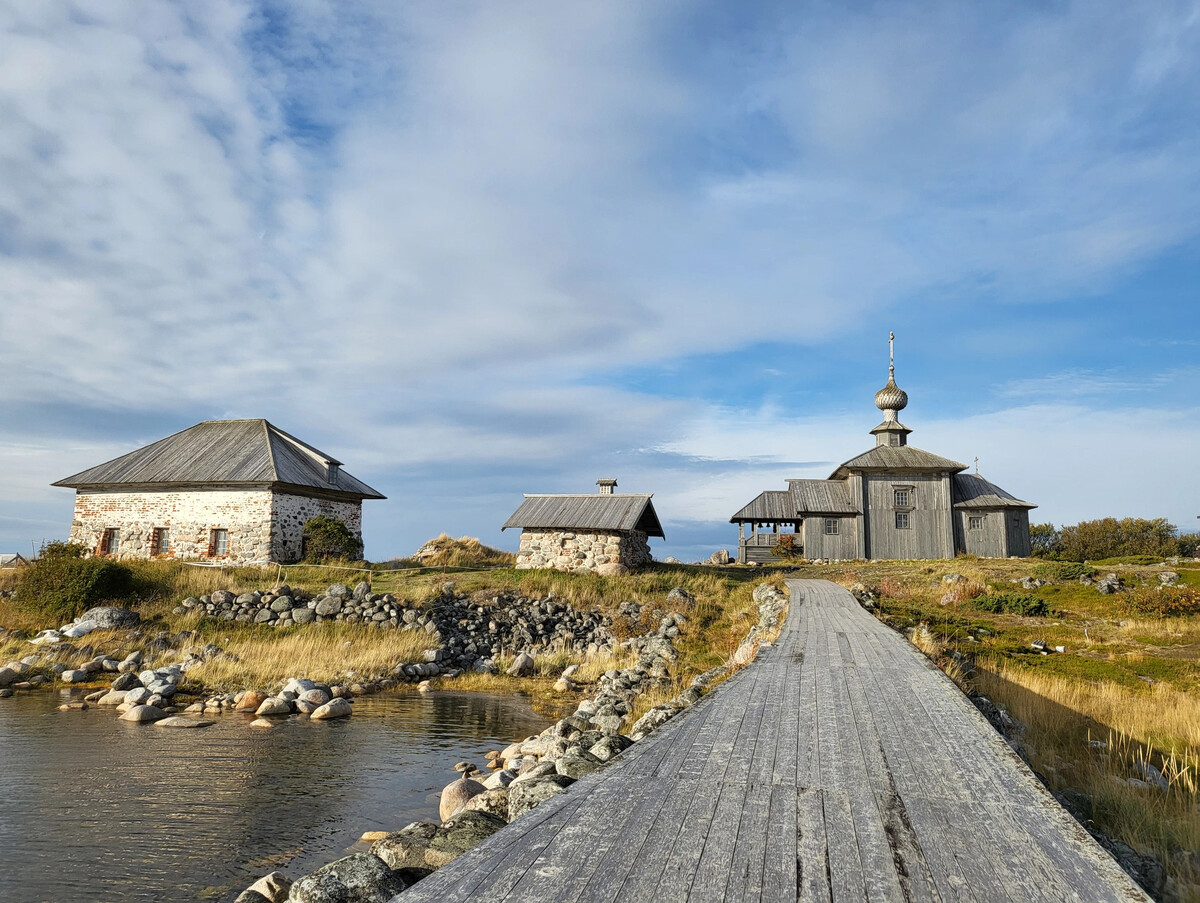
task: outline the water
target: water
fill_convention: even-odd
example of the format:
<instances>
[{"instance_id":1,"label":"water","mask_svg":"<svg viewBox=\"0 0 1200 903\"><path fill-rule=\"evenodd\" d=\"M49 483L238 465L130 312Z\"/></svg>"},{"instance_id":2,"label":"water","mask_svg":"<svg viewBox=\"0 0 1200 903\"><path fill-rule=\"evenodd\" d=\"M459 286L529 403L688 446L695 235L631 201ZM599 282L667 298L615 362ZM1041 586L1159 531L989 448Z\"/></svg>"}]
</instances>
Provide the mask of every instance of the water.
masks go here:
<instances>
[{"instance_id":1,"label":"water","mask_svg":"<svg viewBox=\"0 0 1200 903\"><path fill-rule=\"evenodd\" d=\"M546 727L522 699L479 694L395 692L357 700L353 717L324 723L294 717L269 730L249 727L249 717L220 715L213 726L195 730L158 728L119 721L111 708L58 712L70 693L28 693L0 701L0 900L4 903L106 903L110 901L229 901L259 876L277 868L296 878L355 849L367 849L355 841L366 830L394 830L421 818L437 820L437 792L454 777L453 764L464 759L483 765L483 753Z\"/></svg>"}]
</instances>

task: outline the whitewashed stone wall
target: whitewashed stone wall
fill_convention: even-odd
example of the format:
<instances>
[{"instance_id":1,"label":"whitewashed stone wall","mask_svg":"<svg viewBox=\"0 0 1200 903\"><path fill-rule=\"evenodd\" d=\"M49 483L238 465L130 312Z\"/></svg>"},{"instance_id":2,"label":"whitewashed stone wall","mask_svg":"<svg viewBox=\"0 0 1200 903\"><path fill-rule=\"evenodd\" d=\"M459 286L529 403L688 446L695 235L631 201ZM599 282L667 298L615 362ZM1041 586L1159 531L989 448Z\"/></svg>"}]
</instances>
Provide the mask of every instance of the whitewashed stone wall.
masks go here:
<instances>
[{"instance_id":1,"label":"whitewashed stone wall","mask_svg":"<svg viewBox=\"0 0 1200 903\"><path fill-rule=\"evenodd\" d=\"M272 515L272 545L275 556L274 560L285 562L300 560L303 548L303 525L312 518L321 515L341 520L362 541L362 501L338 501L275 492L273 500Z\"/></svg>"},{"instance_id":2,"label":"whitewashed stone wall","mask_svg":"<svg viewBox=\"0 0 1200 903\"><path fill-rule=\"evenodd\" d=\"M639 531L625 533L590 531L543 531L523 530L516 565L518 569L594 570L606 564L619 564L632 569L653 561L646 534Z\"/></svg>"},{"instance_id":3,"label":"whitewashed stone wall","mask_svg":"<svg viewBox=\"0 0 1200 903\"><path fill-rule=\"evenodd\" d=\"M182 559L208 558L212 529L225 529L228 533L228 552L223 560L233 563L265 562L271 560L272 493L267 490L196 490L121 492L78 491L70 539L98 553L105 530L113 527L121 532L117 558L150 558L155 527L169 530L170 557Z\"/></svg>"}]
</instances>

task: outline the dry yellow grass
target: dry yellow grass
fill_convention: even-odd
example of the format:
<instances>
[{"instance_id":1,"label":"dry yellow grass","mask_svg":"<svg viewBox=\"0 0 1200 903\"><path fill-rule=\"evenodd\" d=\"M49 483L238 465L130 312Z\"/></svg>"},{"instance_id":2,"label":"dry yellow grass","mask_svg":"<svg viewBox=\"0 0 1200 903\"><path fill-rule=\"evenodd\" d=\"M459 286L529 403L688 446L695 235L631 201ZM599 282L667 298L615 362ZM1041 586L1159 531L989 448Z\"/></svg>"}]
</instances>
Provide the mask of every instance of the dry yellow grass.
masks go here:
<instances>
[{"instance_id":1,"label":"dry yellow grass","mask_svg":"<svg viewBox=\"0 0 1200 903\"><path fill-rule=\"evenodd\" d=\"M264 688L290 677L302 676L327 683L385 677L398 662L420 661L422 653L430 645L428 636L420 631L383 631L355 625L321 624L283 630L274 629L242 630L223 636L216 630L209 641L217 643L230 657L217 657L188 672L188 684L199 684L210 690L231 691L247 687Z\"/></svg>"}]
</instances>

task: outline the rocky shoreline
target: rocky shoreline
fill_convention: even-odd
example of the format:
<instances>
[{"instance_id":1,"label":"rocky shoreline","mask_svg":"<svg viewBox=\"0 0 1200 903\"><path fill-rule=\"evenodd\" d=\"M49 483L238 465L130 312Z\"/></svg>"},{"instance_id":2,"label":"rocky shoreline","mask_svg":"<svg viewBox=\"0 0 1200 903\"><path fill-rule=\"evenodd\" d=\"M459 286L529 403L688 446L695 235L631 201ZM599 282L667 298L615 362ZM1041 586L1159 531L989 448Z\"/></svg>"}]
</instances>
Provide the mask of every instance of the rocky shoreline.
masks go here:
<instances>
[{"instance_id":1,"label":"rocky shoreline","mask_svg":"<svg viewBox=\"0 0 1200 903\"><path fill-rule=\"evenodd\" d=\"M653 707L622 732L640 694L673 685L671 667L678 657L672 640L685 628L694 599L679 587L667 595L668 611L655 611L660 617L657 629L625 642L639 654L635 667L605 672L592 695L579 703L575 711L540 733L488 753L488 775L467 761L454 766L461 776L442 790L439 815L442 823L417 822L391 833L363 835L372 845L369 852L357 852L322 867L292 883L278 871L261 878L239 895L235 903L338 903L343 900L382 903L502 829L546 800L569 791L574 782L606 766L624 751L699 700L710 686L752 661L764 638L778 630L789 603L783 593L771 584L762 584L753 591L760 618L726 663L694 678L686 689L667 702ZM570 681L572 667L559 679Z\"/></svg>"}]
</instances>

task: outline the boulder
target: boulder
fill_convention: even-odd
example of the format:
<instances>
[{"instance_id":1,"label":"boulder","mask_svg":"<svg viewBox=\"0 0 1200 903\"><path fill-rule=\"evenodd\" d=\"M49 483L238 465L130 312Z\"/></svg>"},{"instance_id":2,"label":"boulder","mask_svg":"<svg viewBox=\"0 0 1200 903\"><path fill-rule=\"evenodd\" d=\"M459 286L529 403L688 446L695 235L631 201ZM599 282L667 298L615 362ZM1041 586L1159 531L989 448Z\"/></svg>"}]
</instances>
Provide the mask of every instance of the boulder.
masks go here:
<instances>
[{"instance_id":1,"label":"boulder","mask_svg":"<svg viewBox=\"0 0 1200 903\"><path fill-rule=\"evenodd\" d=\"M504 827L507 822L497 815L481 811L462 811L444 824L430 841L430 848L435 851L452 854L456 856L466 852Z\"/></svg>"},{"instance_id":2,"label":"boulder","mask_svg":"<svg viewBox=\"0 0 1200 903\"><path fill-rule=\"evenodd\" d=\"M535 662L532 656L527 653L523 652L517 656L512 665L506 672L508 675L516 677L531 677L535 672Z\"/></svg>"},{"instance_id":3,"label":"boulder","mask_svg":"<svg viewBox=\"0 0 1200 903\"><path fill-rule=\"evenodd\" d=\"M332 697L326 689L318 687L313 687L302 692L299 699L319 707L329 702Z\"/></svg>"},{"instance_id":4,"label":"boulder","mask_svg":"<svg viewBox=\"0 0 1200 903\"><path fill-rule=\"evenodd\" d=\"M322 617L331 617L341 612L343 605L343 598L339 596L329 595L317 602L315 609L315 614Z\"/></svg>"},{"instance_id":5,"label":"boulder","mask_svg":"<svg viewBox=\"0 0 1200 903\"><path fill-rule=\"evenodd\" d=\"M610 760L633 744L632 739L616 733L607 735L590 747L589 753L604 763Z\"/></svg>"},{"instance_id":6,"label":"boulder","mask_svg":"<svg viewBox=\"0 0 1200 903\"><path fill-rule=\"evenodd\" d=\"M310 718L314 720L325 720L346 717L352 714L353 708L347 699L338 697L333 699L317 708L311 713Z\"/></svg>"},{"instance_id":7,"label":"boulder","mask_svg":"<svg viewBox=\"0 0 1200 903\"><path fill-rule=\"evenodd\" d=\"M440 827L427 823L415 823L374 843L370 852L394 870L422 868L438 869L456 857L448 851L435 851L430 848L430 842L438 833Z\"/></svg>"},{"instance_id":8,"label":"boulder","mask_svg":"<svg viewBox=\"0 0 1200 903\"><path fill-rule=\"evenodd\" d=\"M96 702L97 705L106 706L117 706L123 704L127 693L115 690L110 690L102 696Z\"/></svg>"},{"instance_id":9,"label":"boulder","mask_svg":"<svg viewBox=\"0 0 1200 903\"><path fill-rule=\"evenodd\" d=\"M246 889L235 898L234 903L272 903L271 900L262 894L252 889ZM286 902L286 896L284 899Z\"/></svg>"},{"instance_id":10,"label":"boulder","mask_svg":"<svg viewBox=\"0 0 1200 903\"><path fill-rule=\"evenodd\" d=\"M491 788L470 798L460 811L460 814L467 812L481 812L490 814L507 822L509 818L509 795L505 786Z\"/></svg>"},{"instance_id":11,"label":"boulder","mask_svg":"<svg viewBox=\"0 0 1200 903\"><path fill-rule=\"evenodd\" d=\"M235 704L235 711L240 712L255 712L262 703L268 698L266 694L259 691L249 690L240 695Z\"/></svg>"},{"instance_id":12,"label":"boulder","mask_svg":"<svg viewBox=\"0 0 1200 903\"><path fill-rule=\"evenodd\" d=\"M259 717L271 715L286 715L291 714L291 706L288 701L277 697L267 697L253 713Z\"/></svg>"},{"instance_id":13,"label":"boulder","mask_svg":"<svg viewBox=\"0 0 1200 903\"><path fill-rule=\"evenodd\" d=\"M555 774L525 782L514 782L508 787L509 801L509 816L511 822L551 797L563 792L574 780L564 776Z\"/></svg>"},{"instance_id":14,"label":"boulder","mask_svg":"<svg viewBox=\"0 0 1200 903\"><path fill-rule=\"evenodd\" d=\"M134 673L126 672L121 674L112 682L111 686L114 691L127 691L138 686L140 682L138 676Z\"/></svg>"},{"instance_id":15,"label":"boulder","mask_svg":"<svg viewBox=\"0 0 1200 903\"><path fill-rule=\"evenodd\" d=\"M187 729L201 728L213 725L215 722L210 720L206 721L180 716L173 716L158 720L155 727L161 727Z\"/></svg>"},{"instance_id":16,"label":"boulder","mask_svg":"<svg viewBox=\"0 0 1200 903\"><path fill-rule=\"evenodd\" d=\"M331 863L296 881L291 887L288 899L291 903L385 903L407 888L406 883L377 856L367 853L356 853Z\"/></svg>"},{"instance_id":17,"label":"boulder","mask_svg":"<svg viewBox=\"0 0 1200 903\"><path fill-rule=\"evenodd\" d=\"M138 723L147 723L157 721L167 717L167 714L157 707L146 705L134 705L120 716L120 720Z\"/></svg>"},{"instance_id":18,"label":"boulder","mask_svg":"<svg viewBox=\"0 0 1200 903\"><path fill-rule=\"evenodd\" d=\"M276 870L257 880L247 889L246 893L256 893L271 903L285 903L288 897L292 881Z\"/></svg>"},{"instance_id":19,"label":"boulder","mask_svg":"<svg viewBox=\"0 0 1200 903\"><path fill-rule=\"evenodd\" d=\"M9 686L17 680L20 675L10 666L0 667L0 688Z\"/></svg>"},{"instance_id":20,"label":"boulder","mask_svg":"<svg viewBox=\"0 0 1200 903\"><path fill-rule=\"evenodd\" d=\"M312 622L316 616L316 612L312 609L305 607L303 608L293 608L291 612L293 622L298 625Z\"/></svg>"},{"instance_id":21,"label":"boulder","mask_svg":"<svg viewBox=\"0 0 1200 903\"><path fill-rule=\"evenodd\" d=\"M59 678L66 683L74 683L83 682L89 679L89 672L84 669L74 669L63 671Z\"/></svg>"},{"instance_id":22,"label":"boulder","mask_svg":"<svg viewBox=\"0 0 1200 903\"><path fill-rule=\"evenodd\" d=\"M599 769L604 764L601 760L582 749L576 747L569 750L556 760L555 765L557 773L574 779L578 779Z\"/></svg>"},{"instance_id":23,"label":"boulder","mask_svg":"<svg viewBox=\"0 0 1200 903\"><path fill-rule=\"evenodd\" d=\"M707 563L711 565L724 566L730 564L730 555L728 550L722 549L713 553L709 558Z\"/></svg>"},{"instance_id":24,"label":"boulder","mask_svg":"<svg viewBox=\"0 0 1200 903\"><path fill-rule=\"evenodd\" d=\"M439 806L439 815L443 821L449 820L454 814L474 796L485 791L485 787L478 782L464 777L450 783L442 790Z\"/></svg>"},{"instance_id":25,"label":"boulder","mask_svg":"<svg viewBox=\"0 0 1200 903\"><path fill-rule=\"evenodd\" d=\"M594 567L594 571L598 576L607 577L612 577L621 576L629 573L629 568L618 562L608 562Z\"/></svg>"},{"instance_id":26,"label":"boulder","mask_svg":"<svg viewBox=\"0 0 1200 903\"><path fill-rule=\"evenodd\" d=\"M140 615L136 612L131 610L113 606L102 606L87 610L80 617L76 619L76 623L90 622L95 625L95 629L121 629L136 626L140 621Z\"/></svg>"}]
</instances>

